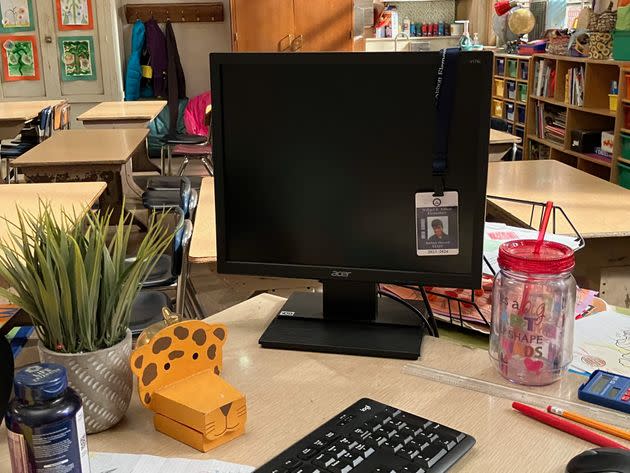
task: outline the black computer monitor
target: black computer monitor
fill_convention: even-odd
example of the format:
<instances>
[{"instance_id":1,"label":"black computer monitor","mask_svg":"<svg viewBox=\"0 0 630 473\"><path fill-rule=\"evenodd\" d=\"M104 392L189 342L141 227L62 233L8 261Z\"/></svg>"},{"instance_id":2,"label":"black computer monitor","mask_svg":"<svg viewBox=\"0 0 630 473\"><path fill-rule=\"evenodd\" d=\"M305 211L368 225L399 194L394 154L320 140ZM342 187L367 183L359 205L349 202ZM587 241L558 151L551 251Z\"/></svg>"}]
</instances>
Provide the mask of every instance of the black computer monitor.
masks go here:
<instances>
[{"instance_id":1,"label":"black computer monitor","mask_svg":"<svg viewBox=\"0 0 630 473\"><path fill-rule=\"evenodd\" d=\"M218 272L223 273L317 279L323 282L323 293L294 293L259 341L267 347L407 358L418 358L422 331L418 318L403 305L377 296L378 282L455 287L480 287L488 154L492 52L466 52L444 57L440 52L419 53L223 53L210 55L213 111L213 155L215 166ZM416 210L417 194L440 193L442 184L446 192L458 191L458 215L442 214L442 231L434 229L435 219ZM457 240L457 255L437 251L418 257L420 246L440 231ZM447 145L447 170L442 178L433 168L439 139ZM436 86L442 86L442 117L437 119Z\"/></svg>"}]
</instances>

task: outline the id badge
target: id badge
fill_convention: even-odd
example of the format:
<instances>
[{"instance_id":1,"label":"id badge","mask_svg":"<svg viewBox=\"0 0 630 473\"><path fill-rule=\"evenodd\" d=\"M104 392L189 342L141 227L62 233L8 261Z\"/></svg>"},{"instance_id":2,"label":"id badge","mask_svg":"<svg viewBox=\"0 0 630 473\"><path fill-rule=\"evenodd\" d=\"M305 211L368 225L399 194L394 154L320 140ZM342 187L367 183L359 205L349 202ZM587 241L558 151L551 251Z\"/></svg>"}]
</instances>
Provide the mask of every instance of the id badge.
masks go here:
<instances>
[{"instance_id":1,"label":"id badge","mask_svg":"<svg viewBox=\"0 0 630 473\"><path fill-rule=\"evenodd\" d=\"M434 256L459 255L458 204L458 191L446 191L443 196L434 196L434 192L415 193L416 225L417 256Z\"/></svg>"}]
</instances>

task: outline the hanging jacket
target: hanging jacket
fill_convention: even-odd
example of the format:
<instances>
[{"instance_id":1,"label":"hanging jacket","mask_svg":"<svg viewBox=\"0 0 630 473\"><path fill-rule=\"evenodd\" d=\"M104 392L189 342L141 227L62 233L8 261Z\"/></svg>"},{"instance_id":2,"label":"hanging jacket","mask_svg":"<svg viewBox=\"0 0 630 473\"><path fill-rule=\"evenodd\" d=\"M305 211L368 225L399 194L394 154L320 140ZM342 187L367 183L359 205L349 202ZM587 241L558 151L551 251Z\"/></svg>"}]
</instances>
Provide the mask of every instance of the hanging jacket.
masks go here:
<instances>
[{"instance_id":1,"label":"hanging jacket","mask_svg":"<svg viewBox=\"0 0 630 473\"><path fill-rule=\"evenodd\" d=\"M131 51L128 60L126 72L125 89L125 100L130 101L138 100L140 96L140 89L142 76L141 63L141 56L145 40L145 27L141 20L137 20L134 24L132 31L131 46Z\"/></svg>"},{"instance_id":2,"label":"hanging jacket","mask_svg":"<svg viewBox=\"0 0 630 473\"><path fill-rule=\"evenodd\" d=\"M171 22L167 21L165 30L166 36L166 42L168 62L167 74L168 104L170 116L169 134L176 134L178 115L179 99L186 99L186 89L185 78L179 55L175 37Z\"/></svg>"},{"instance_id":3,"label":"hanging jacket","mask_svg":"<svg viewBox=\"0 0 630 473\"><path fill-rule=\"evenodd\" d=\"M206 108L211 102L211 92L205 92L191 99L190 99L184 112L184 124L185 122L187 132L192 135L208 136L208 128L205 122Z\"/></svg>"},{"instance_id":4,"label":"hanging jacket","mask_svg":"<svg viewBox=\"0 0 630 473\"><path fill-rule=\"evenodd\" d=\"M149 64L152 68L153 82L153 92L156 97L167 97L166 77L168 62L166 43L166 38L160 27L155 19L150 19L145 23L146 33L146 47L150 56L150 60Z\"/></svg>"}]
</instances>

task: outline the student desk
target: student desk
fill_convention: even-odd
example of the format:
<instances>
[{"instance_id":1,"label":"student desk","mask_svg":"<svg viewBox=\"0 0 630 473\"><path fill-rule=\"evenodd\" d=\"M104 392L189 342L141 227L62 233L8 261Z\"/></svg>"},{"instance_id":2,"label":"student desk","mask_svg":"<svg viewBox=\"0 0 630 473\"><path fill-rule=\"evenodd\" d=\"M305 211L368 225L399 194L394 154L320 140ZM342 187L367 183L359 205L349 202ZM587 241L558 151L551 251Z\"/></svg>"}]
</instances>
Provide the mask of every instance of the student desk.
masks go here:
<instances>
[{"instance_id":1,"label":"student desk","mask_svg":"<svg viewBox=\"0 0 630 473\"><path fill-rule=\"evenodd\" d=\"M204 177L201 186L199 193L199 200L195 215L195 223L189 250L188 261L194 264L201 264L205 263L216 262L217 258L216 239L215 205L214 184L214 177Z\"/></svg>"},{"instance_id":2,"label":"student desk","mask_svg":"<svg viewBox=\"0 0 630 473\"><path fill-rule=\"evenodd\" d=\"M503 156L517 144L522 142L521 138L518 137L509 133L493 129L490 129L489 152L489 161L492 162L500 161Z\"/></svg>"},{"instance_id":3,"label":"student desk","mask_svg":"<svg viewBox=\"0 0 630 473\"><path fill-rule=\"evenodd\" d=\"M224 352L223 376L247 397L248 417L245 435L205 454L153 430L152 411L142 408L134 391L130 409L121 423L108 431L88 437L89 449L94 452L102 451L158 455L170 457L211 458L255 466L259 466L360 398L369 397L459 429L474 436L478 443L451 471L455 473L500 473L547 472L562 473L569 459L592 445L530 419L512 410L510 401L469 390L429 381L401 372L407 361L353 356L261 349L257 339L286 300L277 296L263 294L208 318L208 322L226 323L229 330ZM425 339L424 353L441 351L446 358L452 345L446 341ZM0 464L7 464L7 444L5 427L0 427Z\"/></svg>"},{"instance_id":4,"label":"student desk","mask_svg":"<svg viewBox=\"0 0 630 473\"><path fill-rule=\"evenodd\" d=\"M141 100L139 101L126 102L122 101L103 102L95 106L77 117L77 120L82 122L84 127L90 129L146 128L159 114L168 103L162 100L147 101ZM133 167L135 171L159 171L159 168L149 161L148 152L136 154L133 159Z\"/></svg>"},{"instance_id":5,"label":"student desk","mask_svg":"<svg viewBox=\"0 0 630 473\"><path fill-rule=\"evenodd\" d=\"M123 193L140 196L143 191L134 184L132 177L131 157L143 149L148 129L76 130L62 130L13 161L13 166L19 168L30 182L102 181L107 183L107 188L101 197L100 202L102 208L112 207L119 208L123 199Z\"/></svg>"},{"instance_id":6,"label":"student desk","mask_svg":"<svg viewBox=\"0 0 630 473\"><path fill-rule=\"evenodd\" d=\"M630 191L611 183L554 160L527 161L490 163L487 193L491 195L540 202L552 201L564 210L571 221L586 240L586 248L576 254L576 275L582 279L582 287L600 288L605 299L614 304L623 305L629 289L617 285L630 278ZM516 226L528 226L531 214L531 206L490 199L488 203L488 212L499 220ZM572 230L558 211L556 233L572 234ZM540 207L534 213L532 226L537 227L540 217ZM549 231L553 231L550 223Z\"/></svg>"},{"instance_id":7,"label":"student desk","mask_svg":"<svg viewBox=\"0 0 630 473\"><path fill-rule=\"evenodd\" d=\"M62 99L54 100L27 101L13 102L0 102L0 140L14 138L21 130L25 122L35 118L45 107L56 107L66 102Z\"/></svg>"}]
</instances>

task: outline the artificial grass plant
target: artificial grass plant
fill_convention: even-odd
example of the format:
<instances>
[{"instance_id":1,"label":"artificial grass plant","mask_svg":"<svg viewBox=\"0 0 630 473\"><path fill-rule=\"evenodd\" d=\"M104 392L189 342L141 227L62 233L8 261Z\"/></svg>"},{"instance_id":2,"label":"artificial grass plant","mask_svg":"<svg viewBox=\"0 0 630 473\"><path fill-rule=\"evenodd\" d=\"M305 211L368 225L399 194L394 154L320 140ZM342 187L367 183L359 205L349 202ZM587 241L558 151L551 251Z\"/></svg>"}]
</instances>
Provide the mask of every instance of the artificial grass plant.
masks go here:
<instances>
[{"instance_id":1,"label":"artificial grass plant","mask_svg":"<svg viewBox=\"0 0 630 473\"><path fill-rule=\"evenodd\" d=\"M89 352L110 347L120 342L126 335L133 303L143 283L161 254L166 250L172 239L172 232L165 223L166 214L151 214L146 234L139 247L136 260L126 261L131 229L132 214L121 212L115 232L108 232L113 212L88 211L82 219L62 212L61 217L56 217L49 204L40 202L39 212L35 215L18 208L18 223L6 222L9 227L9 237L0 243L0 275L12 289L0 289L0 295L27 312L30 316L41 341L45 347L56 352L71 353Z\"/></svg>"}]
</instances>

